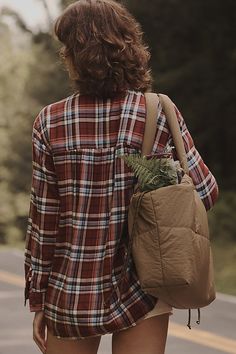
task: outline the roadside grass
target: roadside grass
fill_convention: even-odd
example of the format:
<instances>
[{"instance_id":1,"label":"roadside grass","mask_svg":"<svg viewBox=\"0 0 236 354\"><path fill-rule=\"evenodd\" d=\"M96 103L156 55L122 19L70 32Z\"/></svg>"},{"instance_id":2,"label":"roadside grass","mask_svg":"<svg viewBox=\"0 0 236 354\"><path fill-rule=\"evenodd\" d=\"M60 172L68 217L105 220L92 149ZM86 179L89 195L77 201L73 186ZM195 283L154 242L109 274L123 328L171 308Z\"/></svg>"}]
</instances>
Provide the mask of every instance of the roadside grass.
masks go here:
<instances>
[{"instance_id":1,"label":"roadside grass","mask_svg":"<svg viewBox=\"0 0 236 354\"><path fill-rule=\"evenodd\" d=\"M12 243L0 244L0 250L9 249L14 248L19 250L24 251L25 247L25 242L23 241L17 241L19 242Z\"/></svg>"},{"instance_id":2,"label":"roadside grass","mask_svg":"<svg viewBox=\"0 0 236 354\"><path fill-rule=\"evenodd\" d=\"M212 247L214 264L215 276L216 289L220 292L229 294L236 295L236 241L217 240L211 241Z\"/></svg>"}]
</instances>

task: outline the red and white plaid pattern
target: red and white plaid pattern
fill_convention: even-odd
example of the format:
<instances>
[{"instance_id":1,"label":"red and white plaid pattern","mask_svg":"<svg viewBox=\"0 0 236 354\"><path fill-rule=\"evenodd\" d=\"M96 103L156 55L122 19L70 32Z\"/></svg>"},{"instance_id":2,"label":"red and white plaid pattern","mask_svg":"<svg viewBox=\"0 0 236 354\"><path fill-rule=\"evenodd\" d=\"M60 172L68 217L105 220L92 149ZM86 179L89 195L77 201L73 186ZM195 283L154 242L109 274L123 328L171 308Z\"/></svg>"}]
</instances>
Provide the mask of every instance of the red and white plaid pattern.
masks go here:
<instances>
[{"instance_id":1,"label":"red and white plaid pattern","mask_svg":"<svg viewBox=\"0 0 236 354\"><path fill-rule=\"evenodd\" d=\"M108 304L105 302L119 278L125 255L128 236L127 228L122 234L123 225L126 225L129 203L136 180L132 171L117 154L141 152L146 113L145 98L141 92L129 90L125 96L118 96L112 99L103 99L75 93L67 98L43 108L34 121L32 135L32 183L25 251L25 303L29 299L30 312L44 310L47 325L56 337L82 338L110 333L133 326L152 309L156 303L156 299L142 291L131 257L123 284L121 298L119 296L119 286L113 293ZM218 188L214 177L204 163L195 146L181 114L175 105L183 136L191 175L201 198L207 210L213 205L218 195ZM172 141L164 113L159 103L157 118L157 130L152 153L157 152Z\"/></svg>"}]
</instances>

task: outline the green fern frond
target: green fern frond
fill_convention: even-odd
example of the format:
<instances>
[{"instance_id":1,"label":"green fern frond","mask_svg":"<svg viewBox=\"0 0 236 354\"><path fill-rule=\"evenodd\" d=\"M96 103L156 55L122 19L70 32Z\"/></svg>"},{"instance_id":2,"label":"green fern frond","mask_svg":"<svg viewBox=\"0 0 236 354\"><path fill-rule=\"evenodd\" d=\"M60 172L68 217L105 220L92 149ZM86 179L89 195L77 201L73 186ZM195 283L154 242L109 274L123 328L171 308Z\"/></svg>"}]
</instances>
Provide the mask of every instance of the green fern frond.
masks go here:
<instances>
[{"instance_id":1,"label":"green fern frond","mask_svg":"<svg viewBox=\"0 0 236 354\"><path fill-rule=\"evenodd\" d=\"M141 191L147 190L147 191L170 185L177 183L178 179L177 170L173 159L169 157L164 157L160 158L154 157L147 159L145 155L143 156L139 153L133 154L118 155L118 157L122 158L125 162L133 171L138 180L140 187Z\"/></svg>"}]
</instances>

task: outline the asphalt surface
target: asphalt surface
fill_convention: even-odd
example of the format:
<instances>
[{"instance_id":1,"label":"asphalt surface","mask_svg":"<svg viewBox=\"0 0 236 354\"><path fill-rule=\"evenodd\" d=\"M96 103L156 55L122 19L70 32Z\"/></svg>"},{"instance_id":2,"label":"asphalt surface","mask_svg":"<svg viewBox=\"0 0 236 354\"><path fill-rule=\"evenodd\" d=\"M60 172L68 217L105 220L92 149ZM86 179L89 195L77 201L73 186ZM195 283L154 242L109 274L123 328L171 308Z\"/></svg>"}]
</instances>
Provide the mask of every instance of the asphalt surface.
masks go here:
<instances>
[{"instance_id":1,"label":"asphalt surface","mask_svg":"<svg viewBox=\"0 0 236 354\"><path fill-rule=\"evenodd\" d=\"M229 353L236 354L236 297L217 293L217 299L209 306L201 310L201 324L198 326L195 322L197 318L197 311L192 311L192 331L187 328L188 312L185 310L178 310L174 309L174 313L170 318L170 322L166 350L166 354L183 354L187 353L196 354L218 354ZM23 252L16 249L2 249L0 252L0 354L36 354L41 353L34 342L32 336L32 324L34 313L29 312L28 303L25 308L24 303ZM111 335L106 335L102 337L98 354L111 354Z\"/></svg>"}]
</instances>

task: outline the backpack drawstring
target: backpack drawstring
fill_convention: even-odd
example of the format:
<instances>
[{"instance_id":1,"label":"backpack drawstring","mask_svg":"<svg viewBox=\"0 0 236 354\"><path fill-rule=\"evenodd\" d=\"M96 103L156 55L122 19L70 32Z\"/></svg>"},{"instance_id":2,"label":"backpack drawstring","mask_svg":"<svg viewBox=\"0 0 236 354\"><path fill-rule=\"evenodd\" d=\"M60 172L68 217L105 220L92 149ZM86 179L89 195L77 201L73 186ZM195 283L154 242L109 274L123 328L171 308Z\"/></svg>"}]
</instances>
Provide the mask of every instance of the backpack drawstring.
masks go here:
<instances>
[{"instance_id":1,"label":"backpack drawstring","mask_svg":"<svg viewBox=\"0 0 236 354\"><path fill-rule=\"evenodd\" d=\"M191 328L191 309L188 309L188 321L187 325L190 330ZM200 322L200 308L196 309L198 310L198 318L196 322L199 326Z\"/></svg>"},{"instance_id":2,"label":"backpack drawstring","mask_svg":"<svg viewBox=\"0 0 236 354\"><path fill-rule=\"evenodd\" d=\"M191 309L188 309L188 321L187 325L190 330L191 328L191 324L190 326L191 318Z\"/></svg>"},{"instance_id":3,"label":"backpack drawstring","mask_svg":"<svg viewBox=\"0 0 236 354\"><path fill-rule=\"evenodd\" d=\"M198 308L198 320L196 322L199 326L200 323L200 308Z\"/></svg>"}]
</instances>

